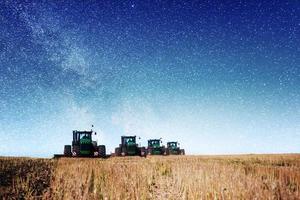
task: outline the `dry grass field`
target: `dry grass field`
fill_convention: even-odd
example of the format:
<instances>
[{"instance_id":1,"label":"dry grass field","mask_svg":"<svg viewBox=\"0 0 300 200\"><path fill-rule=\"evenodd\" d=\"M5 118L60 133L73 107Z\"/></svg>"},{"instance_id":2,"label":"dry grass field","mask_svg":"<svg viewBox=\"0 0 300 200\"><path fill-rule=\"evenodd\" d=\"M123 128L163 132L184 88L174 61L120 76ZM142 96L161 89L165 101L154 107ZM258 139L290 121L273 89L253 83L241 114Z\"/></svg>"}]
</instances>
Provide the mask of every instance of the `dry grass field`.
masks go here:
<instances>
[{"instance_id":1,"label":"dry grass field","mask_svg":"<svg viewBox=\"0 0 300 200\"><path fill-rule=\"evenodd\" d=\"M18 158L0 158L0 199L24 198L29 199L300 199L300 154L292 155L254 155L232 156L185 156L151 157L143 158L135 157L100 159L70 159L64 158L57 160Z\"/></svg>"},{"instance_id":2,"label":"dry grass field","mask_svg":"<svg viewBox=\"0 0 300 200\"><path fill-rule=\"evenodd\" d=\"M0 157L0 199L24 199L41 198L45 197L47 191L50 186L51 177L53 173L54 165L54 161L47 159L41 159L19 158L10 158Z\"/></svg>"}]
</instances>

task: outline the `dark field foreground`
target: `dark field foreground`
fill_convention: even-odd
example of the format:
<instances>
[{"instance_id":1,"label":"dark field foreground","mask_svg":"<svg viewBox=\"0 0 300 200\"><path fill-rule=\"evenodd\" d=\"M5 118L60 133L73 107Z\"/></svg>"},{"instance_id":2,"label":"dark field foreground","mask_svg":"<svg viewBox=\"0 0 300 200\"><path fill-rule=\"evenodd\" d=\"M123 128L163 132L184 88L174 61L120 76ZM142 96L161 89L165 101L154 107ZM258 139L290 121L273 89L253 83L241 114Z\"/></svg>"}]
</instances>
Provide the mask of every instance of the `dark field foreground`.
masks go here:
<instances>
[{"instance_id":1,"label":"dark field foreground","mask_svg":"<svg viewBox=\"0 0 300 200\"><path fill-rule=\"evenodd\" d=\"M61 159L57 160L20 158L0 158L0 199L116 199L300 199L300 154L292 155L254 155L232 156L177 156L138 158L140 157L100 159Z\"/></svg>"}]
</instances>

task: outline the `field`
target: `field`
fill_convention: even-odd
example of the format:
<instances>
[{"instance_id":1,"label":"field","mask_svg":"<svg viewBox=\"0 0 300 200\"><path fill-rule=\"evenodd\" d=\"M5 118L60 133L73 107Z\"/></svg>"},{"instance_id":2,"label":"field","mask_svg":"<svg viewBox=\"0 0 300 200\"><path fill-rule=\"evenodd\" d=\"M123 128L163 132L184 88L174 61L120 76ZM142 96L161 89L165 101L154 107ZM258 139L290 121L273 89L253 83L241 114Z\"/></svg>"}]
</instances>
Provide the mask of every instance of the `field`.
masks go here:
<instances>
[{"instance_id":1,"label":"field","mask_svg":"<svg viewBox=\"0 0 300 200\"><path fill-rule=\"evenodd\" d=\"M287 155L252 155L230 156L184 156L152 157L142 158L136 157L100 159L72 159L63 158L58 160L48 159L13 158L0 158L0 199L116 199L300 199L300 155L295 154Z\"/></svg>"}]
</instances>

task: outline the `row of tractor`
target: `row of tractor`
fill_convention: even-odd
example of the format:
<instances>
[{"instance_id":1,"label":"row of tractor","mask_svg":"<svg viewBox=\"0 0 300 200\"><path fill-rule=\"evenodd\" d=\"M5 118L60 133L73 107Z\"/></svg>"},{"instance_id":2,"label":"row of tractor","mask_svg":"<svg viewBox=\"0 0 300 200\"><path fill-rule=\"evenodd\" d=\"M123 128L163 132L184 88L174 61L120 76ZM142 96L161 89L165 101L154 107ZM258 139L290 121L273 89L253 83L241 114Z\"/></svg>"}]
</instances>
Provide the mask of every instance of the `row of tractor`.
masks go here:
<instances>
[{"instance_id":1,"label":"row of tractor","mask_svg":"<svg viewBox=\"0 0 300 200\"><path fill-rule=\"evenodd\" d=\"M146 147L139 146L136 140L136 136L121 136L121 142L117 148L115 148L115 152L110 155L106 154L106 149L105 145L98 145L97 142L92 140L92 135L96 134L93 130L89 131L78 131L73 131L73 136L72 145L65 145L64 150L64 154L58 154L54 155L55 158L62 157L95 157L104 158L112 156L140 156L145 157L148 155L185 155L184 149L180 149L178 142L167 142L167 146L162 145L162 139L152 139L148 140L148 146Z\"/></svg>"}]
</instances>

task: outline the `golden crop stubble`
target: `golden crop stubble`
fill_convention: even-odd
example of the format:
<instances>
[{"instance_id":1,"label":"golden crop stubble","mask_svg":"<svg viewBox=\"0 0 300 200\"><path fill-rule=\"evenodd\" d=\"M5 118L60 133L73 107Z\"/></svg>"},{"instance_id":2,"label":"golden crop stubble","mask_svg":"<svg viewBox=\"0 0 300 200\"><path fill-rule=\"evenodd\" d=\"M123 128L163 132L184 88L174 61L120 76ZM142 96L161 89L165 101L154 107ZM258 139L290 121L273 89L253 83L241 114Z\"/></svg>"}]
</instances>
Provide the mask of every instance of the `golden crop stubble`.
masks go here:
<instances>
[{"instance_id":1,"label":"golden crop stubble","mask_svg":"<svg viewBox=\"0 0 300 200\"><path fill-rule=\"evenodd\" d=\"M145 159L137 157L127 158L113 158L105 160L91 159L61 159L59 162L56 175L54 189L59 197L63 192L65 198L82 198L97 199L101 198L116 199L202 199L225 198L229 199L276 198L295 199L299 194L299 170L300 164L298 155L248 155L246 156L171 156L166 157L160 156L152 156Z\"/></svg>"},{"instance_id":2,"label":"golden crop stubble","mask_svg":"<svg viewBox=\"0 0 300 200\"><path fill-rule=\"evenodd\" d=\"M8 158L0 157L0 199L19 199L26 198L24 199L41 198L46 197L49 192L50 182L51 177L54 164L53 160L45 159L19 158Z\"/></svg>"},{"instance_id":3,"label":"golden crop stubble","mask_svg":"<svg viewBox=\"0 0 300 200\"><path fill-rule=\"evenodd\" d=\"M146 158L134 157L100 159L64 158L57 160L15 159L0 158L0 175L10 181L11 186L2 187L5 183L2 179L0 193L11 191L28 198L36 196L46 199L299 199L300 173L300 155L250 155L228 156L151 156ZM52 175L51 186L40 184L48 175L44 173L46 169L50 170ZM8 173L13 169L18 173ZM20 179L16 178L17 174L22 175ZM5 174L15 176L11 178Z\"/></svg>"}]
</instances>

